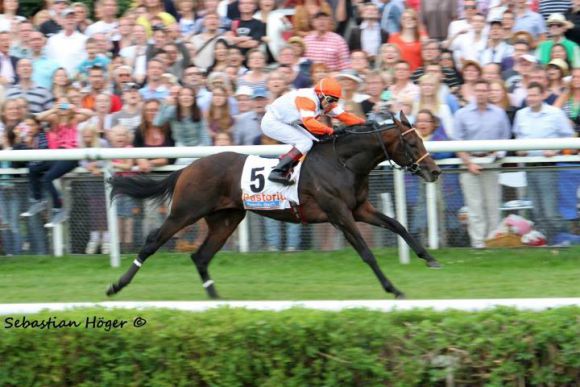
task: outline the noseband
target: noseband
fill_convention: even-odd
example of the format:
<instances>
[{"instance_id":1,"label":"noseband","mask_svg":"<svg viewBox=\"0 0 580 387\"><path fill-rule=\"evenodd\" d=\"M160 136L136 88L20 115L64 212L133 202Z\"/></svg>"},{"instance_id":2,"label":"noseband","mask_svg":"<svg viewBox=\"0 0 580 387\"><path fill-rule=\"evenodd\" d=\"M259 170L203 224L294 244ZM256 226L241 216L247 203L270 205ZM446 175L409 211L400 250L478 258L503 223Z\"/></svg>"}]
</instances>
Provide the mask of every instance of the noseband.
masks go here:
<instances>
[{"instance_id":1,"label":"noseband","mask_svg":"<svg viewBox=\"0 0 580 387\"><path fill-rule=\"evenodd\" d=\"M403 145L406 158L411 161L405 166L399 166L393 162L385 145L380 136L381 132L397 128L399 127L393 124L380 127L375 121L373 124L373 130L367 131L345 131L345 133L352 134L375 134L377 139L383 150L386 159L392 168L397 169L402 169L408 171L414 175L418 174L420 171L419 163L429 156L430 152L427 152L415 161L413 161L413 156L410 150L410 146L405 140L405 136L410 133L416 132L416 128L411 128L400 134L400 140ZM333 138L333 148L338 160L346 169L350 169L342 159L338 155L336 151L336 137Z\"/></svg>"}]
</instances>

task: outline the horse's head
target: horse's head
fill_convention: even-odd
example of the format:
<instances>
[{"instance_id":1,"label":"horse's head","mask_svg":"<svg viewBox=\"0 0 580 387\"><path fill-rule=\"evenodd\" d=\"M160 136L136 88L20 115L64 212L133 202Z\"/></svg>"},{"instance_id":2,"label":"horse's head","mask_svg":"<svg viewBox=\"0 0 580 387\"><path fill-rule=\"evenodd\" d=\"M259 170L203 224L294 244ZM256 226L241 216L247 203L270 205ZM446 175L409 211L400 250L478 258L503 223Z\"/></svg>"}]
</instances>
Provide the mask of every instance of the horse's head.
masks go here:
<instances>
[{"instance_id":1,"label":"horse's head","mask_svg":"<svg viewBox=\"0 0 580 387\"><path fill-rule=\"evenodd\" d=\"M400 120L396 119L393 114L392 118L396 127L395 131L385 131L384 135L389 137L385 139L391 157L397 164L408 169L411 173L421 176L425 181L430 182L436 181L441 173L441 169L437 165L427 151L421 138L415 129L409 122L402 111L400 114Z\"/></svg>"}]
</instances>

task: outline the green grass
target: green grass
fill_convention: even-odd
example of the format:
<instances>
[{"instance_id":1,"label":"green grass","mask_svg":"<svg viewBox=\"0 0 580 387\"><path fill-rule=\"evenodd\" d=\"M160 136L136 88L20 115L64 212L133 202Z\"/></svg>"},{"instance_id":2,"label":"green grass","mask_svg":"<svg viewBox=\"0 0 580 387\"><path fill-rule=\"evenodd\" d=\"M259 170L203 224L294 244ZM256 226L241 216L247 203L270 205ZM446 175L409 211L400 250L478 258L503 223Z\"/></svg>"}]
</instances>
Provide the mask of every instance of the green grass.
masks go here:
<instances>
[{"instance_id":1,"label":"green grass","mask_svg":"<svg viewBox=\"0 0 580 387\"><path fill-rule=\"evenodd\" d=\"M425 267L423 261L413 257L410 265L400 265L397 261L397 251L393 249L374 250L384 273L411 299L580 297L580 247L559 250L543 249L488 250L446 249L432 252L445 267L441 270L432 270ZM246 254L222 252L213 261L209 270L223 299L240 300L376 299L392 299L382 291L372 272L350 248L339 252L261 253ZM41 302L95 302L109 300L104 293L106 287L124 272L134 257L125 255L121 268L110 268L108 258L103 256L31 257L0 257L0 303ZM150 257L132 283L111 300L207 300L195 268L186 254L163 253Z\"/></svg>"}]
</instances>

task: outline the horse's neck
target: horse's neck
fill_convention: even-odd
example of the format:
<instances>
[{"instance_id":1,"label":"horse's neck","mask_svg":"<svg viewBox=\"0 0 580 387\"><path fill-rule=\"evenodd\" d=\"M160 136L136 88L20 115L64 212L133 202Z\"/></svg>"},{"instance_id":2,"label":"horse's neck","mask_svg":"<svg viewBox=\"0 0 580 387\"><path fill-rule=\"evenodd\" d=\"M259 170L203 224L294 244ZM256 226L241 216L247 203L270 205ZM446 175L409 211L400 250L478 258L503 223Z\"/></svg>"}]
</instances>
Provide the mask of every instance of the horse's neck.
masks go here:
<instances>
[{"instance_id":1,"label":"horse's neck","mask_svg":"<svg viewBox=\"0 0 580 387\"><path fill-rule=\"evenodd\" d=\"M363 175L368 174L381 162L385 160L385 154L380 142L383 138L377 134L352 134L336 142L336 155L349 169L357 174Z\"/></svg>"}]
</instances>

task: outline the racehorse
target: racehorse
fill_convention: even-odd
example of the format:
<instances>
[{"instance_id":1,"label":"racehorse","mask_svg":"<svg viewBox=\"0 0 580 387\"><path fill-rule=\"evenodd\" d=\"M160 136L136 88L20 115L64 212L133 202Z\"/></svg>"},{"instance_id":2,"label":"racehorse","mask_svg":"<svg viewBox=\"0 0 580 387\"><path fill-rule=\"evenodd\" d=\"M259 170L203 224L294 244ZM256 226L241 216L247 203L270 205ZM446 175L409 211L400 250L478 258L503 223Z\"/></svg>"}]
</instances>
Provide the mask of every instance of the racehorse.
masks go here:
<instances>
[{"instance_id":1,"label":"racehorse","mask_svg":"<svg viewBox=\"0 0 580 387\"><path fill-rule=\"evenodd\" d=\"M385 291L393 294L397 298L404 298L404 294L392 284L382 272L374 256L358 230L355 222L363 222L390 230L400 235L429 267L438 268L439 264L417 240L396 220L378 212L368 200L368 175L381 161L393 162L430 182L436 181L441 172L425 148L421 138L402 113L399 120L391 114L391 119L379 125L375 122L346 127L344 134L330 137L316 144L304 160L299 181L300 220L292 209L282 210L255 211L260 215L287 222L321 223L328 222L341 231L365 263L369 265ZM209 229L208 235L198 250L191 254L191 258L197 269L208 296L213 299L218 298L214 282L209 275L208 266L214 256L223 246L245 216L240 185L241 174L247 155L230 152L223 152L199 159L182 169L159 181L144 176L114 177L108 181L112 186L112 198L122 193L135 198L155 198L161 201L171 198L170 214L160 228L152 231L131 266L119 280L108 288L107 295L112 296L129 284L148 257L152 255L178 231L202 218L207 221Z\"/></svg>"}]
</instances>

